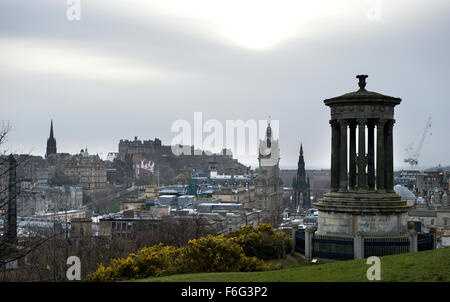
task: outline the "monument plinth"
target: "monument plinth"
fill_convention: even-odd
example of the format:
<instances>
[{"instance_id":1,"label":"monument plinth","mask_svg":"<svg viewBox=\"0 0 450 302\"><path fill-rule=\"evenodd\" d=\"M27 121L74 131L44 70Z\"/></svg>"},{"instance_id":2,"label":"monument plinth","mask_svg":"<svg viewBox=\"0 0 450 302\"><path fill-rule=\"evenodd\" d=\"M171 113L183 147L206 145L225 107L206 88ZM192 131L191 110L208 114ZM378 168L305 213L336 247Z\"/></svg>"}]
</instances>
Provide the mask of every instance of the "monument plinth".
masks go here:
<instances>
[{"instance_id":1,"label":"monument plinth","mask_svg":"<svg viewBox=\"0 0 450 302\"><path fill-rule=\"evenodd\" d=\"M393 143L394 107L400 104L401 99L365 90L367 75L358 75L360 90L337 97L324 100L325 105L329 106L331 110L331 191L313 205L319 210L317 234L322 235L351 235L360 234L373 237L400 236L408 234L408 227L407 223L409 206L393 190L394 183L393 164Z\"/></svg>"}]
</instances>

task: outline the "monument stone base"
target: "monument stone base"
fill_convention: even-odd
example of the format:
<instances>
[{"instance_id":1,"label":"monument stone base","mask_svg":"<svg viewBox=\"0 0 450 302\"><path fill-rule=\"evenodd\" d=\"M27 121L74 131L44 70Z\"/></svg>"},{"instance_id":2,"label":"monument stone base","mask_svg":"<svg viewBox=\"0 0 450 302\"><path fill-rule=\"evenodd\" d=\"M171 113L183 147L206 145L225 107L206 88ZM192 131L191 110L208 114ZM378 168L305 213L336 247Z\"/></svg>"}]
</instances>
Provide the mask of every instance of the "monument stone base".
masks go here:
<instances>
[{"instance_id":1,"label":"monument stone base","mask_svg":"<svg viewBox=\"0 0 450 302\"><path fill-rule=\"evenodd\" d=\"M349 191L350 192L332 192L325 194L324 198L313 205L319 210L318 223L316 234L320 235L347 236L352 236L358 234L363 236L378 237L403 236L408 234L408 211L410 207L397 194L391 193L365 192L361 193Z\"/></svg>"}]
</instances>

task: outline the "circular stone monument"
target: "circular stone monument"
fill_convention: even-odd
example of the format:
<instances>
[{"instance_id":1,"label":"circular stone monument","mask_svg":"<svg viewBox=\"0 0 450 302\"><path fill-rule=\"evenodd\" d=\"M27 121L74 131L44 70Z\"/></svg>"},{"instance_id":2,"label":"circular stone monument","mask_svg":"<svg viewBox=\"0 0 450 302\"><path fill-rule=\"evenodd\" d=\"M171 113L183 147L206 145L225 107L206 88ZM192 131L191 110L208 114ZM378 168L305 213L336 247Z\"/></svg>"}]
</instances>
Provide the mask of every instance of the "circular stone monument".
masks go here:
<instances>
[{"instance_id":1,"label":"circular stone monument","mask_svg":"<svg viewBox=\"0 0 450 302\"><path fill-rule=\"evenodd\" d=\"M332 131L331 144L331 191L313 205L319 210L317 235L343 235L352 236L356 234L373 237L400 236L408 234L408 213L409 207L393 189L394 184L393 165L393 143L394 107L400 103L401 99L365 90L367 75L358 75L360 90L337 97L324 100L325 105L331 108L331 118L330 122Z\"/></svg>"}]
</instances>

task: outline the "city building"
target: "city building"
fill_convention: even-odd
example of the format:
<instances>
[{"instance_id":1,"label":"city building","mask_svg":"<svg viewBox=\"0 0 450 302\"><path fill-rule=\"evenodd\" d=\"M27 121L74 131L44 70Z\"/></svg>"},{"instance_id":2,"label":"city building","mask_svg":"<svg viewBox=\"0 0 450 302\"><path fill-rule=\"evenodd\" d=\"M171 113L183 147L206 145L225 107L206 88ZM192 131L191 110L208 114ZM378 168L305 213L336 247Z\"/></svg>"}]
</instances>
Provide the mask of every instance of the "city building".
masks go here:
<instances>
[{"instance_id":1,"label":"city building","mask_svg":"<svg viewBox=\"0 0 450 302\"><path fill-rule=\"evenodd\" d=\"M272 134L272 130L269 121L266 131L266 135L265 139L259 141L258 157L259 165L258 174L254 180L255 188L255 207L264 211L264 215L281 214L282 198L283 191L282 190L282 182L279 176L279 166L280 156L279 139L273 139Z\"/></svg>"}]
</instances>

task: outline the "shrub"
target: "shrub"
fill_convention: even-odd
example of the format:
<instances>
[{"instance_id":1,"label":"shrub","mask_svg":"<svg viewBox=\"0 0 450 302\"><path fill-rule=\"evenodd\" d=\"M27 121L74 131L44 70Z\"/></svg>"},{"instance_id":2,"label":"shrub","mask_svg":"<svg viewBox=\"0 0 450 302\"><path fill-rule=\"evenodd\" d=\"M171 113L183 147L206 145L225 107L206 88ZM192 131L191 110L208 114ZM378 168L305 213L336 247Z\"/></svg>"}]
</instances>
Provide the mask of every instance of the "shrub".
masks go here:
<instances>
[{"instance_id":1,"label":"shrub","mask_svg":"<svg viewBox=\"0 0 450 302\"><path fill-rule=\"evenodd\" d=\"M214 236L210 235L197 239L190 240L186 246L178 248L161 244L141 249L137 254L132 253L126 258L113 259L108 266L100 264L97 270L88 276L91 281L113 281L138 278L155 277L177 273L220 272L238 272L261 271L271 269L270 265L266 264L263 260L279 258L284 257L285 251L290 250L291 242L289 237L283 232L275 232L272 226L267 224L260 224L257 229L252 226L243 226L239 230L224 235Z\"/></svg>"},{"instance_id":2,"label":"shrub","mask_svg":"<svg viewBox=\"0 0 450 302\"><path fill-rule=\"evenodd\" d=\"M227 238L222 235L218 236L209 235L209 236L198 239L190 240L186 246L181 249L180 256L176 260L176 262L179 272L185 273L208 272L224 272L239 271L245 259L245 255L241 246L232 238Z\"/></svg>"},{"instance_id":3,"label":"shrub","mask_svg":"<svg viewBox=\"0 0 450 302\"><path fill-rule=\"evenodd\" d=\"M259 259L255 257L244 257L244 258L241 265L240 271L243 272L263 271L270 270L272 267L264 262L264 261Z\"/></svg>"},{"instance_id":4,"label":"shrub","mask_svg":"<svg viewBox=\"0 0 450 302\"><path fill-rule=\"evenodd\" d=\"M126 258L113 259L107 267L101 264L95 272L89 275L89 279L93 281L113 281L126 279L141 278L167 275L175 272L176 270L173 264L179 250L171 246L165 246L162 244L157 245L141 249L138 254L132 253Z\"/></svg>"},{"instance_id":5,"label":"shrub","mask_svg":"<svg viewBox=\"0 0 450 302\"><path fill-rule=\"evenodd\" d=\"M286 251L291 251L291 240L284 232L275 232L272 226L268 224L260 223L257 229L250 225L241 227L239 230L228 233L226 236L230 238L235 238L240 246L242 247L246 256L251 257L256 257L263 260L267 260L279 258L284 258Z\"/></svg>"}]
</instances>

